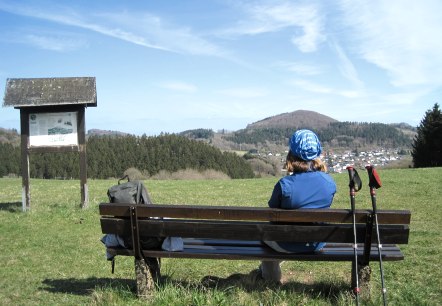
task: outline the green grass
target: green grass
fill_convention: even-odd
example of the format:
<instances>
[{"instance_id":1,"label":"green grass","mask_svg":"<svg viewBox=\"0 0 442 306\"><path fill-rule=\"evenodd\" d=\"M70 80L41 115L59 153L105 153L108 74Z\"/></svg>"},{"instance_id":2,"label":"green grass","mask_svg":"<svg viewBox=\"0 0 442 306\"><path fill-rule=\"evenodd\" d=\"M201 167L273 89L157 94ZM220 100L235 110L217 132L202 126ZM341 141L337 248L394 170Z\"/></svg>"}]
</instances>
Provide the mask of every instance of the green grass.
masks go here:
<instances>
[{"instance_id":1,"label":"green grass","mask_svg":"<svg viewBox=\"0 0 442 306\"><path fill-rule=\"evenodd\" d=\"M139 301L136 297L133 258L117 258L115 274L111 274L110 265L105 259L103 245L98 241L102 237L99 223L98 204L107 200L106 190L116 182L107 180L89 180L89 209L80 209L80 181L31 180L31 212L21 213L21 179L0 179L0 305L145 305L146 301ZM346 305L354 303L349 293L350 273L350 263L332 263L286 262L282 265L284 280L282 287L253 281L248 273L257 267L258 262L248 261L192 260L164 260L162 267L163 281L148 304L155 305ZM441 241L442 221L442 168L423 169L379 170L384 186L377 191L379 209L408 209L412 211L411 234L409 244L402 247L405 257L405 261L384 263L385 277L390 305L442 305ZM183 181L145 181L154 203L183 204L265 206L276 178L245 180ZM334 175L338 188L333 206L337 208L349 208L347 173ZM377 263L372 263L372 296L361 300L362 305L381 305L379 267ZM359 171L365 186L356 196L356 208L371 208L371 203L364 171ZM222 279L216 284L207 280L215 277Z\"/></svg>"}]
</instances>

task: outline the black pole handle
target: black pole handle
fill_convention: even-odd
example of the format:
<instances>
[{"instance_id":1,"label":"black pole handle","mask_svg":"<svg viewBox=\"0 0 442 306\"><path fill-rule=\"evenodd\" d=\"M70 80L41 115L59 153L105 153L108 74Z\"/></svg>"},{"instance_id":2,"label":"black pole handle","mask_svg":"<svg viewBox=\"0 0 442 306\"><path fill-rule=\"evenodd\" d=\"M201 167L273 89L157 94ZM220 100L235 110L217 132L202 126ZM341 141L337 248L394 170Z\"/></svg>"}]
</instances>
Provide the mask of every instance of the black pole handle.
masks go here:
<instances>
[{"instance_id":1,"label":"black pole handle","mask_svg":"<svg viewBox=\"0 0 442 306\"><path fill-rule=\"evenodd\" d=\"M358 192L362 187L362 182L357 171L354 167L350 166L347 167L347 168L349 176L349 185L350 189L354 189L355 192Z\"/></svg>"}]
</instances>

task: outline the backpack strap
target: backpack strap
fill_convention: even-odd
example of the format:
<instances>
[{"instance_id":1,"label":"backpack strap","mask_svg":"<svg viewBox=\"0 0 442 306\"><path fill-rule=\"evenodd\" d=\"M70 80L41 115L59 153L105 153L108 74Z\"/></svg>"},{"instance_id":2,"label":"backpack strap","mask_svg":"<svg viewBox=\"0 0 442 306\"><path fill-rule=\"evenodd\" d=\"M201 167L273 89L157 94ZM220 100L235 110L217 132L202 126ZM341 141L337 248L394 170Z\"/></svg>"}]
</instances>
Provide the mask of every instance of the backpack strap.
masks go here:
<instances>
[{"instance_id":1,"label":"backpack strap","mask_svg":"<svg viewBox=\"0 0 442 306\"><path fill-rule=\"evenodd\" d=\"M129 183L130 179L128 175L125 175L125 176L118 180L118 185L120 185L121 181L125 180L126 178Z\"/></svg>"},{"instance_id":2,"label":"backpack strap","mask_svg":"<svg viewBox=\"0 0 442 306\"><path fill-rule=\"evenodd\" d=\"M137 189L136 200L136 204L141 204L141 198L142 194L143 184L141 181L138 181L137 184Z\"/></svg>"}]
</instances>

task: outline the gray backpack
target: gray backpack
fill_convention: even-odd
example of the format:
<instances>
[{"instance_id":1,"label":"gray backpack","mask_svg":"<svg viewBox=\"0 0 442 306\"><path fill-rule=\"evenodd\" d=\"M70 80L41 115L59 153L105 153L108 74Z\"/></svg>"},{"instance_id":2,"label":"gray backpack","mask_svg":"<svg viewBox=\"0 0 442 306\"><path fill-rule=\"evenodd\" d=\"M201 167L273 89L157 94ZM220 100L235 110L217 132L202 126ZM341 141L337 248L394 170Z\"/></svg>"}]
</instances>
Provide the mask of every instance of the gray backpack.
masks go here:
<instances>
[{"instance_id":1,"label":"gray backpack","mask_svg":"<svg viewBox=\"0 0 442 306\"><path fill-rule=\"evenodd\" d=\"M128 175L118 180L118 185L113 186L108 189L108 195L110 203L122 203L145 204L152 204L152 203L147 190L142 181L130 181ZM128 180L125 184L120 182L126 179Z\"/></svg>"},{"instance_id":2,"label":"gray backpack","mask_svg":"<svg viewBox=\"0 0 442 306\"><path fill-rule=\"evenodd\" d=\"M140 181L131 181L127 175L119 180L118 181L118 185L115 185L109 188L107 193L109 198L110 203L123 203L142 204L151 205L153 204L149 196L147 189L144 184ZM154 249L160 247L163 239L156 237L144 237L140 239L141 248L146 249ZM131 236L127 237L120 237L123 239L125 246L129 249L133 247L132 238ZM126 183L121 183L124 179L128 179Z\"/></svg>"}]
</instances>

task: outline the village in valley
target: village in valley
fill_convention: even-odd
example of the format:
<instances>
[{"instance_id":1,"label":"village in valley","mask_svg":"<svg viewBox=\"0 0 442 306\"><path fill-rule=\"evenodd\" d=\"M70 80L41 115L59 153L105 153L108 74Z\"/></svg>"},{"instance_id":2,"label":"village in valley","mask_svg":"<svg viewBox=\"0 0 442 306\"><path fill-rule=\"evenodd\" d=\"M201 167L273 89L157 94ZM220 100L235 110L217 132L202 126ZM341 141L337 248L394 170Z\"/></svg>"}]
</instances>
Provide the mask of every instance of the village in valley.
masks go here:
<instances>
[{"instance_id":1,"label":"village in valley","mask_svg":"<svg viewBox=\"0 0 442 306\"><path fill-rule=\"evenodd\" d=\"M346 151L342 154L327 153L324 157L325 162L328 166L330 172L340 173L343 171L345 171L347 166L354 166L357 168L363 168L367 165L372 165L376 167L382 167L387 166L402 159L404 155L400 155L401 151L390 149L391 150L383 149L371 151L363 152L365 151L358 152L350 151Z\"/></svg>"},{"instance_id":2,"label":"village in valley","mask_svg":"<svg viewBox=\"0 0 442 306\"><path fill-rule=\"evenodd\" d=\"M346 170L347 166L352 166L363 169L367 165L372 165L375 167L382 167L393 166L394 164L406 159L410 156L408 152L402 149L378 149L376 150L359 151L355 150L347 150L340 152L328 151L323 154L322 158L326 164L330 173L340 173ZM268 153L266 157L270 159L276 157L284 165L286 156L288 152L287 150L283 153ZM282 168L282 172L286 171Z\"/></svg>"}]
</instances>

